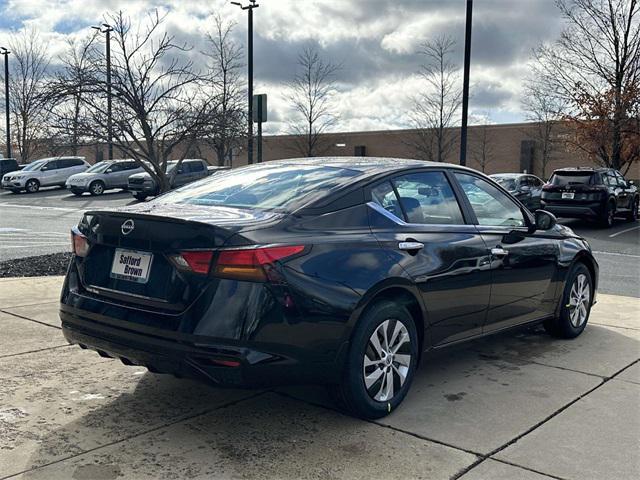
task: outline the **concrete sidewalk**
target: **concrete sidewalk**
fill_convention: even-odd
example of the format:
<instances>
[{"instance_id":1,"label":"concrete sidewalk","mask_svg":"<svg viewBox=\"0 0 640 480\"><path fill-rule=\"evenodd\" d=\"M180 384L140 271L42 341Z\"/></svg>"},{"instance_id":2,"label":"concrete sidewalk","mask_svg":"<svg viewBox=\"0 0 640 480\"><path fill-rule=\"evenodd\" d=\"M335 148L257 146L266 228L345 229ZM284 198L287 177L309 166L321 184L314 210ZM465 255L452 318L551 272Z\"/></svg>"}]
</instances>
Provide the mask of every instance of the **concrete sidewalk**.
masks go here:
<instances>
[{"instance_id":1,"label":"concrete sidewalk","mask_svg":"<svg viewBox=\"0 0 640 480\"><path fill-rule=\"evenodd\" d=\"M303 387L258 391L219 390L199 383L151 374L141 367L131 367L67 345L59 329L57 306L61 277L27 279L0 279L0 478L76 479L243 478L306 478L545 479L631 479L640 478L640 299L601 294L584 335L572 341L555 340L538 330L500 335L426 357L411 391L401 408L377 422L359 421L336 412L321 388Z\"/></svg>"}]
</instances>

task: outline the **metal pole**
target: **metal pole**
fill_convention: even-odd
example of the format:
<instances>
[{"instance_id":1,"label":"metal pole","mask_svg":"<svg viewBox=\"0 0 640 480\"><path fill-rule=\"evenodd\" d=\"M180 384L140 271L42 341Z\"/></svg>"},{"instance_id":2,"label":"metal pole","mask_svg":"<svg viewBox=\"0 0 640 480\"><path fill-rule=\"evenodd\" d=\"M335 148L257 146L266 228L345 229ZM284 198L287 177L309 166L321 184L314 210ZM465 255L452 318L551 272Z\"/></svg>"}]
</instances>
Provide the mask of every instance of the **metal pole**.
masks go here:
<instances>
[{"instance_id":1,"label":"metal pole","mask_svg":"<svg viewBox=\"0 0 640 480\"><path fill-rule=\"evenodd\" d=\"M258 121L258 138L257 157L257 163L262 163L262 121Z\"/></svg>"},{"instance_id":2,"label":"metal pole","mask_svg":"<svg viewBox=\"0 0 640 480\"><path fill-rule=\"evenodd\" d=\"M248 158L248 164L253 164L253 8L248 8L248 146L247 150Z\"/></svg>"},{"instance_id":3,"label":"metal pole","mask_svg":"<svg viewBox=\"0 0 640 480\"><path fill-rule=\"evenodd\" d=\"M107 73L106 71L107 89L107 113L108 147L108 159L113 160L113 141L112 112L112 97L111 74L111 61L110 38L111 28L107 28L106 32L106 65Z\"/></svg>"},{"instance_id":4,"label":"metal pole","mask_svg":"<svg viewBox=\"0 0 640 480\"><path fill-rule=\"evenodd\" d=\"M12 158L12 147L11 143L10 122L10 109L9 76L9 69L8 58L9 52L5 50L2 54L4 55L5 90L5 105L6 127L6 146L7 158Z\"/></svg>"},{"instance_id":5,"label":"metal pole","mask_svg":"<svg viewBox=\"0 0 640 480\"><path fill-rule=\"evenodd\" d=\"M467 135L468 112L469 90L469 76L470 66L471 44L472 22L472 18L473 0L467 0L466 7L466 19L464 65L463 92L462 109L462 118L460 144L460 165L466 165Z\"/></svg>"}]
</instances>

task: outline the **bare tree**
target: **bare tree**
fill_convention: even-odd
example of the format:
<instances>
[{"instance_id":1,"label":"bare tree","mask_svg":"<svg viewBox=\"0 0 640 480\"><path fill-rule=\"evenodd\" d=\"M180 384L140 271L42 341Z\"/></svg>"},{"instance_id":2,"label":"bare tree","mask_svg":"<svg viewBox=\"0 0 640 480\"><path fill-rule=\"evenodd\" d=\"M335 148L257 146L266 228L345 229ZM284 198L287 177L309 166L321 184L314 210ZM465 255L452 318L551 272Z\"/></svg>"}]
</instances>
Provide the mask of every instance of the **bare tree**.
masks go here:
<instances>
[{"instance_id":1,"label":"bare tree","mask_svg":"<svg viewBox=\"0 0 640 480\"><path fill-rule=\"evenodd\" d=\"M470 136L471 143L470 148L472 157L478 164L482 172L485 172L488 165L493 160L494 154L495 140L494 135L491 130L490 120L487 116L487 121L470 129Z\"/></svg>"},{"instance_id":2,"label":"bare tree","mask_svg":"<svg viewBox=\"0 0 640 480\"><path fill-rule=\"evenodd\" d=\"M562 97L546 90L543 85L534 80L529 80L525 85L522 101L522 106L526 113L526 118L533 124L526 131L526 135L530 137L538 147L540 162L540 169L542 178L547 179L547 167L555 151L562 143L557 140L559 132L562 127L561 121L564 117L566 109L566 103Z\"/></svg>"},{"instance_id":3,"label":"bare tree","mask_svg":"<svg viewBox=\"0 0 640 480\"><path fill-rule=\"evenodd\" d=\"M419 157L428 160L442 162L448 158L455 146L455 137L449 128L456 125L458 116L462 101L462 90L459 70L451 60L455 45L454 40L446 35L423 43L419 52L425 58L425 62L421 67L420 75L425 89L413 98L413 108L411 114L411 119L418 132L413 145Z\"/></svg>"},{"instance_id":4,"label":"bare tree","mask_svg":"<svg viewBox=\"0 0 640 480\"><path fill-rule=\"evenodd\" d=\"M59 60L63 67L56 77L49 85L51 106L50 107L50 123L55 145L61 149L70 151L73 155L77 155L79 146L93 143L93 135L81 137L80 124L82 116L87 114L82 110L87 107L84 98L93 88L91 81L100 74L95 70L97 63L96 36L95 34L80 40L69 39L67 43L67 50L61 55Z\"/></svg>"},{"instance_id":5,"label":"bare tree","mask_svg":"<svg viewBox=\"0 0 640 480\"><path fill-rule=\"evenodd\" d=\"M225 165L231 157L232 150L246 134L246 118L244 102L244 89L241 72L243 66L242 59L243 55L242 48L233 41L232 36L235 23L225 23L220 16L215 16L215 32L207 34L209 50L202 53L209 58L208 72L206 80L211 96L217 99L209 113L209 126L205 136L206 142L210 144L216 153L219 166Z\"/></svg>"},{"instance_id":6,"label":"bare tree","mask_svg":"<svg viewBox=\"0 0 640 480\"><path fill-rule=\"evenodd\" d=\"M42 41L35 30L23 30L14 35L9 43L12 54L9 77L10 101L10 109L12 117L12 132L17 146L21 161L26 162L32 160L35 155L43 150L47 133L46 107L48 102L48 95L45 86L50 59L47 54L46 46Z\"/></svg>"},{"instance_id":7,"label":"bare tree","mask_svg":"<svg viewBox=\"0 0 640 480\"><path fill-rule=\"evenodd\" d=\"M297 61L298 65L298 71L289 86L288 98L293 109L297 114L299 121L290 123L290 129L292 133L298 136L292 147L296 152L306 157L313 157L321 154L329 147L321 143L321 135L337 122L337 116L334 112L333 97L336 91L335 75L342 66L324 61L315 47L309 46L304 48Z\"/></svg>"},{"instance_id":8,"label":"bare tree","mask_svg":"<svg viewBox=\"0 0 640 480\"><path fill-rule=\"evenodd\" d=\"M113 143L123 156L134 158L153 178L161 192L169 189L171 180L167 172L168 159L177 159L180 163L191 150L190 146L203 134L206 115L212 101L202 95L199 75L193 71L193 62L184 58L190 47L175 42L172 36L160 30L164 18L155 13L133 28L129 19L121 13L109 16L108 21L113 26L112 45ZM80 135L93 135L103 142L107 142L106 81L103 75L98 74L90 79L91 91L82 98L87 107L80 121ZM106 60L103 53L99 51L91 68L92 72L104 72Z\"/></svg>"},{"instance_id":9,"label":"bare tree","mask_svg":"<svg viewBox=\"0 0 640 480\"><path fill-rule=\"evenodd\" d=\"M555 0L567 25L559 39L551 45L543 45L536 50L536 67L545 92L560 96L570 107L566 117L576 129L575 147L582 150L604 165L619 169L628 167L639 158L634 147L640 140L640 133L634 127L633 114L640 99L638 94L640 83L640 0Z\"/></svg>"}]
</instances>

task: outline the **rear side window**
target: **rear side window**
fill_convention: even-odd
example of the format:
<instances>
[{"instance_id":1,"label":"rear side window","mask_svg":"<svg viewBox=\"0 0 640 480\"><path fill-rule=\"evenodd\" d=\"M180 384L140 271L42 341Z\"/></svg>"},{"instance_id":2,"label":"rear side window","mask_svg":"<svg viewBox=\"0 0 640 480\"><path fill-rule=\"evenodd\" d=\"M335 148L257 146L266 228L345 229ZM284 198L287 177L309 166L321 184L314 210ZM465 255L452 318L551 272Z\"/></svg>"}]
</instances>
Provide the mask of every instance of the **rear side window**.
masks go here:
<instances>
[{"instance_id":1,"label":"rear side window","mask_svg":"<svg viewBox=\"0 0 640 480\"><path fill-rule=\"evenodd\" d=\"M186 162L187 168L187 172L201 172L205 170L204 165L200 162L188 162L187 164Z\"/></svg>"},{"instance_id":2,"label":"rear side window","mask_svg":"<svg viewBox=\"0 0 640 480\"><path fill-rule=\"evenodd\" d=\"M584 172L576 171L574 172L558 172L554 173L550 180L550 184L557 186L567 186L576 185L595 184L596 180L596 175L592 172Z\"/></svg>"},{"instance_id":3,"label":"rear side window","mask_svg":"<svg viewBox=\"0 0 640 480\"><path fill-rule=\"evenodd\" d=\"M409 223L420 224L464 224L462 213L449 182L443 172L419 172L398 177L393 180L394 185L398 193L400 207Z\"/></svg>"},{"instance_id":4,"label":"rear side window","mask_svg":"<svg viewBox=\"0 0 640 480\"><path fill-rule=\"evenodd\" d=\"M155 202L219 206L254 208L283 211L293 211L302 206L325 197L337 188L348 185L357 177L363 175L361 171L338 167L311 165L286 165L276 164L270 165L262 164L225 171L206 178L197 183L189 185L159 197Z\"/></svg>"}]
</instances>

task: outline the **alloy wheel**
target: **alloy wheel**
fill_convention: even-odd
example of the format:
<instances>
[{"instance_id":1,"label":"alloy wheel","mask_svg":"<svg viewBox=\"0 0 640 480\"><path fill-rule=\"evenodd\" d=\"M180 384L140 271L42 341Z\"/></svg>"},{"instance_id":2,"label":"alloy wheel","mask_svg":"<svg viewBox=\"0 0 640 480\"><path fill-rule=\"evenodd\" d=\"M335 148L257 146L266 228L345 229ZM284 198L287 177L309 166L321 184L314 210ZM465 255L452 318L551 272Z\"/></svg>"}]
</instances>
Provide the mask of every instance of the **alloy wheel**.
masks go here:
<instances>
[{"instance_id":1,"label":"alloy wheel","mask_svg":"<svg viewBox=\"0 0 640 480\"><path fill-rule=\"evenodd\" d=\"M575 279L570 291L569 298L569 315L571 323L574 328L578 328L583 325L587 318L590 301L590 285L586 275L581 273Z\"/></svg>"},{"instance_id":2,"label":"alloy wheel","mask_svg":"<svg viewBox=\"0 0 640 480\"><path fill-rule=\"evenodd\" d=\"M93 193L95 195L101 195L104 191L104 185L100 182L95 182L91 187L91 193Z\"/></svg>"},{"instance_id":3,"label":"alloy wheel","mask_svg":"<svg viewBox=\"0 0 640 480\"><path fill-rule=\"evenodd\" d=\"M39 186L36 180L31 180L27 182L26 186L25 186L28 193L34 193L38 191L39 190Z\"/></svg>"},{"instance_id":4,"label":"alloy wheel","mask_svg":"<svg viewBox=\"0 0 640 480\"><path fill-rule=\"evenodd\" d=\"M396 319L387 319L376 328L369 339L363 359L363 377L366 389L369 394L374 400L382 402L390 401L406 381L412 360L410 335L404 324Z\"/></svg>"}]
</instances>

